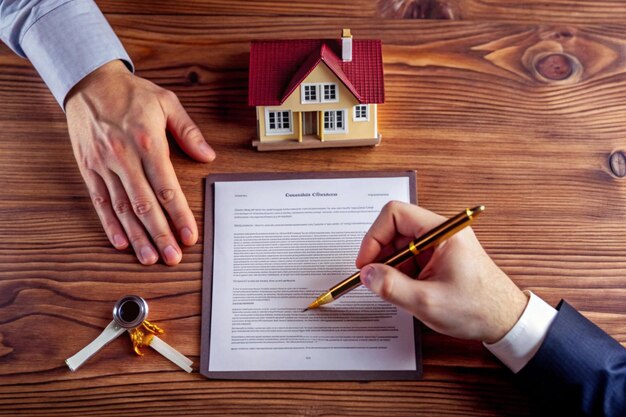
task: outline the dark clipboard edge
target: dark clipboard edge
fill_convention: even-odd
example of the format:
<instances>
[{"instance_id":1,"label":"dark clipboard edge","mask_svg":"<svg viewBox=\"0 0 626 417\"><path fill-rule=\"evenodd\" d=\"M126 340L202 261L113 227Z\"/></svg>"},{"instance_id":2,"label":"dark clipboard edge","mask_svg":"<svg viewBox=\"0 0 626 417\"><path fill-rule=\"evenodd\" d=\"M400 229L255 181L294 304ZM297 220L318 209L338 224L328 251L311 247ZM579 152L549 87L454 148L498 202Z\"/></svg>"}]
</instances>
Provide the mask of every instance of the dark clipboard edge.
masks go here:
<instances>
[{"instance_id":1,"label":"dark clipboard edge","mask_svg":"<svg viewBox=\"0 0 626 417\"><path fill-rule=\"evenodd\" d=\"M302 179L376 178L405 176L409 178L409 198L412 204L417 204L417 186L416 171L367 171L280 173L250 173L228 174L212 174L206 177L205 186L203 269L202 278L200 367L199 373L210 379L271 380L317 381L322 380L347 381L395 380L419 380L422 376L421 323L413 318L416 371L303 371L208 371L209 361L211 326L212 292L212 278L214 239L214 183L222 181L256 181Z\"/></svg>"}]
</instances>

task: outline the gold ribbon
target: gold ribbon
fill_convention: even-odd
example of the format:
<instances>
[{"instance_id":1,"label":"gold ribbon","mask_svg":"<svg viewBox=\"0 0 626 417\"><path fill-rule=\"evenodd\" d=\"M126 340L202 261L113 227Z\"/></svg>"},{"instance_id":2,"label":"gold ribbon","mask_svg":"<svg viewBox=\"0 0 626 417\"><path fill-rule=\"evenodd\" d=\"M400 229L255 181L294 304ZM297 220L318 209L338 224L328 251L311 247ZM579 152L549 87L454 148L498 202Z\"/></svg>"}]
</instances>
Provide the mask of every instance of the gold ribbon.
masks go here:
<instances>
[{"instance_id":1,"label":"gold ribbon","mask_svg":"<svg viewBox=\"0 0 626 417\"><path fill-rule=\"evenodd\" d=\"M139 349L141 347L149 346L151 342L154 335L163 334L164 330L159 327L155 324L153 324L145 320L137 327L129 331L130 338L133 345L133 349L138 356L144 356Z\"/></svg>"}]
</instances>

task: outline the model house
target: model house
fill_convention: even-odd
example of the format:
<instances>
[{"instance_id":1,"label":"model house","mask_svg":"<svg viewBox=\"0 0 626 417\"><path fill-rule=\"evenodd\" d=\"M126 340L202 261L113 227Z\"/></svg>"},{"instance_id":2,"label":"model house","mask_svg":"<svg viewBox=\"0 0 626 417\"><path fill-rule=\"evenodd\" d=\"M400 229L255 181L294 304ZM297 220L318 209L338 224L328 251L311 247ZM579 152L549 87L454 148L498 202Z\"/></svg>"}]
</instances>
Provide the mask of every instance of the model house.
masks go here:
<instances>
[{"instance_id":1,"label":"model house","mask_svg":"<svg viewBox=\"0 0 626 417\"><path fill-rule=\"evenodd\" d=\"M276 150L329 147L360 146L373 146L379 144L381 139L377 121L377 105L384 102L384 87L381 42L377 40L363 40L353 39L349 29L344 29L340 39L273 40L253 42L251 46L249 84L249 105L256 106L257 138L252 144L259 150Z\"/></svg>"}]
</instances>

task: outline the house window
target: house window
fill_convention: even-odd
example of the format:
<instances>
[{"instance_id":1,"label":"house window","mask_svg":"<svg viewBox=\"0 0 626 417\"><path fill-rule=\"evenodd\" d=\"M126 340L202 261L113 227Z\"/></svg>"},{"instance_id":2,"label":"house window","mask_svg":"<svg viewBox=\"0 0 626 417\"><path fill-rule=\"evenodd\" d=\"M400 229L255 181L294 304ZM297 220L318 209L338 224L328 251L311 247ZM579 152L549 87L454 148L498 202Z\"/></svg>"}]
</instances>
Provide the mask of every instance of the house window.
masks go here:
<instances>
[{"instance_id":1,"label":"house window","mask_svg":"<svg viewBox=\"0 0 626 417\"><path fill-rule=\"evenodd\" d=\"M346 131L345 110L333 110L329 111L324 111L324 133L345 133Z\"/></svg>"},{"instance_id":2,"label":"house window","mask_svg":"<svg viewBox=\"0 0 626 417\"><path fill-rule=\"evenodd\" d=\"M337 85L335 84L323 84L323 101L328 102L337 101Z\"/></svg>"},{"instance_id":3,"label":"house window","mask_svg":"<svg viewBox=\"0 0 626 417\"><path fill-rule=\"evenodd\" d=\"M307 83L301 85L301 104L325 102L338 102L338 95L337 84L333 83Z\"/></svg>"},{"instance_id":4,"label":"house window","mask_svg":"<svg viewBox=\"0 0 626 417\"><path fill-rule=\"evenodd\" d=\"M369 119L368 109L368 105L356 105L354 108L354 116L353 120L356 121L368 121Z\"/></svg>"},{"instance_id":5,"label":"house window","mask_svg":"<svg viewBox=\"0 0 626 417\"><path fill-rule=\"evenodd\" d=\"M291 133L293 132L292 127L291 115L291 111L266 111L266 134L271 135Z\"/></svg>"},{"instance_id":6,"label":"house window","mask_svg":"<svg viewBox=\"0 0 626 417\"><path fill-rule=\"evenodd\" d=\"M318 102L318 93L317 88L318 86L314 84L307 84L303 85L303 93L302 102L305 103Z\"/></svg>"}]
</instances>

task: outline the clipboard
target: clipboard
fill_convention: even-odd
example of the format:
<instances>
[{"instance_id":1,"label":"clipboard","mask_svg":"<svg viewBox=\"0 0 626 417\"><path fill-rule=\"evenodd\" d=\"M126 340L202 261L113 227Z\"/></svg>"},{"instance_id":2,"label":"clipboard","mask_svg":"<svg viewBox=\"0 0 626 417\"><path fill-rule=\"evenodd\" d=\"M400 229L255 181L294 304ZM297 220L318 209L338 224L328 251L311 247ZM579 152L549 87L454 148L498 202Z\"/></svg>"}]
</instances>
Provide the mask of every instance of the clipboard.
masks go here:
<instances>
[{"instance_id":1,"label":"clipboard","mask_svg":"<svg viewBox=\"0 0 626 417\"><path fill-rule=\"evenodd\" d=\"M409 188L408 192L411 203L417 204L416 171L352 171L348 172L315 172L293 173L249 173L227 174L211 174L205 178L204 238L202 286L201 356L199 372L206 377L212 379L267 380L291 380L304 381L331 380L360 381L383 380L417 380L422 378L421 323L413 318L414 353L416 366L414 370L274 370L260 371L256 370L216 371L209 370L210 358L213 281L214 233L215 184L221 182L244 181L262 181L285 180L370 178L403 177L408 178Z\"/></svg>"}]
</instances>

